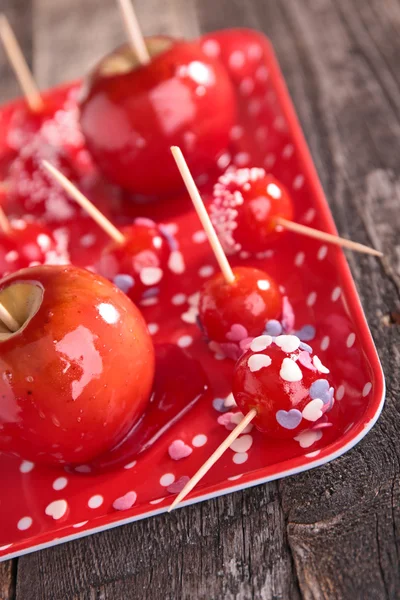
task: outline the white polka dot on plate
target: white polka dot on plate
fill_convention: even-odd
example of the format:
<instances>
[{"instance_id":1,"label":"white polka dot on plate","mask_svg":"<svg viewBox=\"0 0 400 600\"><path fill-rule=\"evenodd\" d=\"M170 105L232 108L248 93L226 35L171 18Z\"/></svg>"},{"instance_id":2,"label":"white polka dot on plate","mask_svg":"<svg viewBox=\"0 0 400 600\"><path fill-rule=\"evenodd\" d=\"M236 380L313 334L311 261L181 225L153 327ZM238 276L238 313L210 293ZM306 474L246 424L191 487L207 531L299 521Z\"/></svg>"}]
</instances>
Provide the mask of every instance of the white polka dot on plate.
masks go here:
<instances>
[{"instance_id":1,"label":"white polka dot on plate","mask_svg":"<svg viewBox=\"0 0 400 600\"><path fill-rule=\"evenodd\" d=\"M249 153L245 152L239 152L239 153L235 155L233 160L234 160L235 165L239 167L244 167L248 165L250 160L250 156Z\"/></svg>"},{"instance_id":2,"label":"white polka dot on plate","mask_svg":"<svg viewBox=\"0 0 400 600\"><path fill-rule=\"evenodd\" d=\"M60 477L56 479L55 480L52 486L54 490L58 491L62 490L67 486L68 482L67 478L65 477Z\"/></svg>"},{"instance_id":3,"label":"white polka dot on plate","mask_svg":"<svg viewBox=\"0 0 400 600\"><path fill-rule=\"evenodd\" d=\"M282 153L282 157L285 159L289 159L293 154L294 152L294 148L292 144L287 144L283 149Z\"/></svg>"},{"instance_id":4,"label":"white polka dot on plate","mask_svg":"<svg viewBox=\"0 0 400 600\"><path fill-rule=\"evenodd\" d=\"M303 175L301 174L300 174L296 176L293 182L293 188L295 189L299 189L303 186L305 179Z\"/></svg>"},{"instance_id":5,"label":"white polka dot on plate","mask_svg":"<svg viewBox=\"0 0 400 600\"><path fill-rule=\"evenodd\" d=\"M239 90L242 95L245 96L250 96L252 93L254 89L255 85L253 80L249 77L247 77L242 80L239 86Z\"/></svg>"},{"instance_id":6,"label":"white polka dot on plate","mask_svg":"<svg viewBox=\"0 0 400 600\"><path fill-rule=\"evenodd\" d=\"M207 39L202 45L203 52L208 56L211 57L216 57L220 55L220 47L219 43L215 40L211 39Z\"/></svg>"},{"instance_id":7,"label":"white polka dot on plate","mask_svg":"<svg viewBox=\"0 0 400 600\"><path fill-rule=\"evenodd\" d=\"M365 397L369 394L372 388L372 384L371 382L367 382L364 387L362 392L362 396Z\"/></svg>"},{"instance_id":8,"label":"white polka dot on plate","mask_svg":"<svg viewBox=\"0 0 400 600\"><path fill-rule=\"evenodd\" d=\"M207 436L203 434L199 434L195 436L194 436L192 440L192 445L195 447L201 447L205 445L207 441Z\"/></svg>"},{"instance_id":9,"label":"white polka dot on plate","mask_svg":"<svg viewBox=\"0 0 400 600\"><path fill-rule=\"evenodd\" d=\"M200 277L205 278L209 277L213 274L215 270L213 266L209 265L204 265L199 269L198 273Z\"/></svg>"},{"instance_id":10,"label":"white polka dot on plate","mask_svg":"<svg viewBox=\"0 0 400 600\"><path fill-rule=\"evenodd\" d=\"M159 328L158 324L154 323L149 323L148 326L149 333L152 335L154 335L158 332Z\"/></svg>"},{"instance_id":11,"label":"white polka dot on plate","mask_svg":"<svg viewBox=\"0 0 400 600\"><path fill-rule=\"evenodd\" d=\"M321 261L327 256L328 251L328 247L325 245L324 245L320 247L317 254L317 259Z\"/></svg>"},{"instance_id":12,"label":"white polka dot on plate","mask_svg":"<svg viewBox=\"0 0 400 600\"><path fill-rule=\"evenodd\" d=\"M236 453L234 454L232 459L235 464L242 464L248 460L248 454L245 452L241 453Z\"/></svg>"},{"instance_id":13,"label":"white polka dot on plate","mask_svg":"<svg viewBox=\"0 0 400 600\"><path fill-rule=\"evenodd\" d=\"M315 217L316 213L316 211L314 208L310 208L305 214L303 218L304 222L307 223L311 223Z\"/></svg>"},{"instance_id":14,"label":"white polka dot on plate","mask_svg":"<svg viewBox=\"0 0 400 600\"><path fill-rule=\"evenodd\" d=\"M258 44L252 44L248 49L247 54L250 59L255 60L260 60L263 55L263 51L260 45Z\"/></svg>"},{"instance_id":15,"label":"white polka dot on plate","mask_svg":"<svg viewBox=\"0 0 400 600\"><path fill-rule=\"evenodd\" d=\"M94 509L98 508L103 504L104 500L103 496L99 494L98 494L91 497L88 502L88 507L92 509Z\"/></svg>"},{"instance_id":16,"label":"white polka dot on plate","mask_svg":"<svg viewBox=\"0 0 400 600\"><path fill-rule=\"evenodd\" d=\"M253 116L257 116L261 112L262 104L260 100L256 99L253 99L249 101L247 108L249 115Z\"/></svg>"},{"instance_id":17,"label":"white polka dot on plate","mask_svg":"<svg viewBox=\"0 0 400 600\"><path fill-rule=\"evenodd\" d=\"M134 467L137 463L137 461L135 460L131 462L124 466L124 469L128 470Z\"/></svg>"},{"instance_id":18,"label":"white polka dot on plate","mask_svg":"<svg viewBox=\"0 0 400 600\"><path fill-rule=\"evenodd\" d=\"M317 296L316 292L311 292L308 296L306 302L309 307L311 307L315 304L317 297Z\"/></svg>"},{"instance_id":19,"label":"white polka dot on plate","mask_svg":"<svg viewBox=\"0 0 400 600\"><path fill-rule=\"evenodd\" d=\"M255 75L256 80L260 82L264 82L268 80L269 73L268 68L264 65L262 65L257 68Z\"/></svg>"},{"instance_id":20,"label":"white polka dot on plate","mask_svg":"<svg viewBox=\"0 0 400 600\"><path fill-rule=\"evenodd\" d=\"M243 67L245 63L245 57L243 52L238 50L239 51L235 51L230 55L229 60L229 66L233 69L239 69Z\"/></svg>"},{"instance_id":21,"label":"white polka dot on plate","mask_svg":"<svg viewBox=\"0 0 400 600\"><path fill-rule=\"evenodd\" d=\"M246 434L241 436L235 440L234 440L230 446L230 447L234 452L239 453L246 453L251 447L253 443L253 439L251 435Z\"/></svg>"},{"instance_id":22,"label":"white polka dot on plate","mask_svg":"<svg viewBox=\"0 0 400 600\"><path fill-rule=\"evenodd\" d=\"M334 302L338 300L341 294L341 288L339 287L335 287L333 291L332 290L331 298Z\"/></svg>"},{"instance_id":23,"label":"white polka dot on plate","mask_svg":"<svg viewBox=\"0 0 400 600\"><path fill-rule=\"evenodd\" d=\"M171 473L167 473L163 475L162 475L159 481L160 485L164 487L167 487L172 484L175 480L175 475Z\"/></svg>"},{"instance_id":24,"label":"white polka dot on plate","mask_svg":"<svg viewBox=\"0 0 400 600\"><path fill-rule=\"evenodd\" d=\"M17 528L21 531L24 531L30 528L33 522L31 517L30 517L27 516L20 519L17 524Z\"/></svg>"},{"instance_id":25,"label":"white polka dot on plate","mask_svg":"<svg viewBox=\"0 0 400 600\"><path fill-rule=\"evenodd\" d=\"M321 342L320 348L324 351L328 348L330 343L330 339L329 336L324 336Z\"/></svg>"},{"instance_id":26,"label":"white polka dot on plate","mask_svg":"<svg viewBox=\"0 0 400 600\"><path fill-rule=\"evenodd\" d=\"M186 295L182 293L179 293L172 296L171 300L172 304L178 306L184 304L186 301L187 297Z\"/></svg>"},{"instance_id":27,"label":"white polka dot on plate","mask_svg":"<svg viewBox=\"0 0 400 600\"><path fill-rule=\"evenodd\" d=\"M146 298L140 301L140 305L143 306L152 306L158 304L159 300L159 298L155 296L153 297Z\"/></svg>"},{"instance_id":28,"label":"white polka dot on plate","mask_svg":"<svg viewBox=\"0 0 400 600\"><path fill-rule=\"evenodd\" d=\"M244 129L243 127L239 125L236 125L232 127L230 131L230 137L232 140L236 140L240 139L243 135L244 131Z\"/></svg>"},{"instance_id":29,"label":"white polka dot on plate","mask_svg":"<svg viewBox=\"0 0 400 600\"><path fill-rule=\"evenodd\" d=\"M348 337L347 336L346 345L349 348L351 348L354 344L356 337L354 333L350 333Z\"/></svg>"},{"instance_id":30,"label":"white polka dot on plate","mask_svg":"<svg viewBox=\"0 0 400 600\"><path fill-rule=\"evenodd\" d=\"M344 385L340 385L337 389L335 396L335 398L339 401L343 399L345 391L345 389Z\"/></svg>"},{"instance_id":31,"label":"white polka dot on plate","mask_svg":"<svg viewBox=\"0 0 400 600\"><path fill-rule=\"evenodd\" d=\"M23 461L20 466L19 468L20 472L25 474L31 472L35 465L33 462L27 461Z\"/></svg>"},{"instance_id":32,"label":"white polka dot on plate","mask_svg":"<svg viewBox=\"0 0 400 600\"><path fill-rule=\"evenodd\" d=\"M303 252L298 252L295 257L295 262L294 260L295 265L299 267L303 265L305 257L305 253Z\"/></svg>"},{"instance_id":33,"label":"white polka dot on plate","mask_svg":"<svg viewBox=\"0 0 400 600\"><path fill-rule=\"evenodd\" d=\"M272 168L275 163L276 159L275 155L271 153L268 153L264 161L264 164L267 169Z\"/></svg>"},{"instance_id":34,"label":"white polka dot on plate","mask_svg":"<svg viewBox=\"0 0 400 600\"><path fill-rule=\"evenodd\" d=\"M199 244L203 243L207 240L207 236L204 230L199 230L194 233L192 237L193 242Z\"/></svg>"},{"instance_id":35,"label":"white polka dot on plate","mask_svg":"<svg viewBox=\"0 0 400 600\"><path fill-rule=\"evenodd\" d=\"M193 343L193 339L192 336L188 335L183 335L185 336L181 336L177 341L177 345L181 348L185 348L188 347Z\"/></svg>"}]
</instances>

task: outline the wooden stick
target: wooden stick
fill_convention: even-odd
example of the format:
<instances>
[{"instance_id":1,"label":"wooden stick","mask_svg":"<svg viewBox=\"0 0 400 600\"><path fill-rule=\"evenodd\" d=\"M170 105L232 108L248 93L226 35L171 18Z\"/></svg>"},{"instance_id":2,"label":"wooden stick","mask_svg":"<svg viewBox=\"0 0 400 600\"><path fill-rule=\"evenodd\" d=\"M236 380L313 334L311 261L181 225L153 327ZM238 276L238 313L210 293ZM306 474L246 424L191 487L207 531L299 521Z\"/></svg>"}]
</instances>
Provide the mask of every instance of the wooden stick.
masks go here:
<instances>
[{"instance_id":1,"label":"wooden stick","mask_svg":"<svg viewBox=\"0 0 400 600\"><path fill-rule=\"evenodd\" d=\"M257 414L256 409L251 409L242 420L206 461L189 481L175 499L168 510L170 512L179 504L212 467L233 442L253 419L254 419Z\"/></svg>"},{"instance_id":2,"label":"wooden stick","mask_svg":"<svg viewBox=\"0 0 400 600\"><path fill-rule=\"evenodd\" d=\"M13 333L16 331L20 328L19 324L4 306L4 305L0 303L0 321Z\"/></svg>"},{"instance_id":3,"label":"wooden stick","mask_svg":"<svg viewBox=\"0 0 400 600\"><path fill-rule=\"evenodd\" d=\"M0 228L5 234L9 233L11 228L10 225L9 221L4 211L0 205Z\"/></svg>"},{"instance_id":4,"label":"wooden stick","mask_svg":"<svg viewBox=\"0 0 400 600\"><path fill-rule=\"evenodd\" d=\"M121 232L95 207L93 203L88 200L77 188L74 184L67 179L62 173L47 161L43 159L42 164L60 184L63 188L94 220L117 244L122 244L125 242L125 238Z\"/></svg>"},{"instance_id":5,"label":"wooden stick","mask_svg":"<svg viewBox=\"0 0 400 600\"><path fill-rule=\"evenodd\" d=\"M143 65L150 64L151 58L144 40L131 0L118 0L129 42L139 61Z\"/></svg>"},{"instance_id":6,"label":"wooden stick","mask_svg":"<svg viewBox=\"0 0 400 600\"><path fill-rule=\"evenodd\" d=\"M277 224L280 225L289 230L297 233L349 249L358 252L372 255L382 257L383 253L374 249L359 243L324 232L301 224L278 217L276 220Z\"/></svg>"},{"instance_id":7,"label":"wooden stick","mask_svg":"<svg viewBox=\"0 0 400 600\"><path fill-rule=\"evenodd\" d=\"M205 231L217 261L227 283L233 283L235 279L233 272L208 214L196 185L181 151L179 147L174 146L170 148L172 153L197 213Z\"/></svg>"},{"instance_id":8,"label":"wooden stick","mask_svg":"<svg viewBox=\"0 0 400 600\"><path fill-rule=\"evenodd\" d=\"M37 86L30 71L14 33L5 15L0 15L0 36L10 62L24 94L29 107L32 112L39 112L44 109L44 104Z\"/></svg>"}]
</instances>

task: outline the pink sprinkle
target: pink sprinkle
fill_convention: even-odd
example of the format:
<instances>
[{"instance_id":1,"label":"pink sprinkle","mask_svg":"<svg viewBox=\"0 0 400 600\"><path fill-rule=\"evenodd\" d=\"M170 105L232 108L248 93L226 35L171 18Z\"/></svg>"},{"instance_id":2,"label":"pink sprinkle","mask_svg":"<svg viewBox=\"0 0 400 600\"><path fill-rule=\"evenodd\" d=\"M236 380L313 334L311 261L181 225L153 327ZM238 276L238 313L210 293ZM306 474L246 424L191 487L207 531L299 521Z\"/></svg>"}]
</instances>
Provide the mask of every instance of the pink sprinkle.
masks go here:
<instances>
[{"instance_id":1,"label":"pink sprinkle","mask_svg":"<svg viewBox=\"0 0 400 600\"><path fill-rule=\"evenodd\" d=\"M236 425L232 422L232 416L236 413L230 412L228 412L223 414L218 417L217 422L221 425L225 426L226 429L230 431L234 429Z\"/></svg>"},{"instance_id":2,"label":"pink sprinkle","mask_svg":"<svg viewBox=\"0 0 400 600\"><path fill-rule=\"evenodd\" d=\"M316 431L321 429L328 428L332 426L332 423L326 422L320 422L322 423L318 423L312 427L312 430Z\"/></svg>"},{"instance_id":3,"label":"pink sprinkle","mask_svg":"<svg viewBox=\"0 0 400 600\"><path fill-rule=\"evenodd\" d=\"M250 337L246 337L246 338L240 341L239 344L240 348L243 352L247 350L250 346L254 338Z\"/></svg>"},{"instance_id":4,"label":"pink sprinkle","mask_svg":"<svg viewBox=\"0 0 400 600\"><path fill-rule=\"evenodd\" d=\"M170 445L168 449L169 456L174 460L179 460L185 458L190 455L193 451L191 447L186 444L181 440L174 440Z\"/></svg>"},{"instance_id":5,"label":"pink sprinkle","mask_svg":"<svg viewBox=\"0 0 400 600\"><path fill-rule=\"evenodd\" d=\"M137 497L137 494L133 491L129 492L123 496L115 500L113 504L113 508L120 511L129 509L133 506L136 501Z\"/></svg>"},{"instance_id":6,"label":"pink sprinkle","mask_svg":"<svg viewBox=\"0 0 400 600\"><path fill-rule=\"evenodd\" d=\"M243 325L239 324L233 324L231 327L230 331L226 334L226 338L230 341L232 342L236 342L240 341L245 338L247 338L248 334L246 329Z\"/></svg>"},{"instance_id":7,"label":"pink sprinkle","mask_svg":"<svg viewBox=\"0 0 400 600\"><path fill-rule=\"evenodd\" d=\"M305 351L301 351L298 357L298 361L306 368L312 371L316 371L316 369L313 364L310 356L309 352Z\"/></svg>"},{"instance_id":8,"label":"pink sprinkle","mask_svg":"<svg viewBox=\"0 0 400 600\"><path fill-rule=\"evenodd\" d=\"M285 296L283 297L282 318L282 324L285 332L289 333L293 330L295 322L295 317L293 309L291 304L288 298Z\"/></svg>"},{"instance_id":9,"label":"pink sprinkle","mask_svg":"<svg viewBox=\"0 0 400 600\"><path fill-rule=\"evenodd\" d=\"M180 492L183 489L190 479L188 476L183 476L169 486L167 487L167 491L171 493L172 494L176 494Z\"/></svg>"}]
</instances>

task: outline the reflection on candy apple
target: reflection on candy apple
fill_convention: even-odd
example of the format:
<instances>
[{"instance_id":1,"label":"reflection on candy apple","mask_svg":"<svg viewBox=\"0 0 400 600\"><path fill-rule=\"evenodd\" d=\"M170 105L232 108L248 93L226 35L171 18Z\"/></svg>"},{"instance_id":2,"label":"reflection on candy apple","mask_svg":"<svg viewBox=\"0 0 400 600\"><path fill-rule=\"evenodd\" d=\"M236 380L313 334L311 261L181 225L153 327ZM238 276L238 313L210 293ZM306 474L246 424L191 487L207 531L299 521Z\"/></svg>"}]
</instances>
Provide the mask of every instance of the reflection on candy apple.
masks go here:
<instances>
[{"instance_id":1,"label":"reflection on candy apple","mask_svg":"<svg viewBox=\"0 0 400 600\"><path fill-rule=\"evenodd\" d=\"M229 143L229 132L235 121L236 113L235 93L229 77L223 65L216 59L206 56L198 42L189 42L163 37L147 39L147 44L152 60L148 66L140 66L133 52L128 46L121 47L103 59L85 83L82 93L81 110L81 125L89 151L104 174L111 180L130 191L145 194L163 194L182 188L182 182L170 153L170 145L179 145L184 151L194 178L201 175L214 165L216 159Z\"/></svg>"},{"instance_id":2,"label":"reflection on candy apple","mask_svg":"<svg viewBox=\"0 0 400 600\"><path fill-rule=\"evenodd\" d=\"M88 461L110 449L120 441L144 411L151 389L154 373L154 350L145 322L139 311L125 295L108 281L87 271L73 267L45 266L22 270L2 280L0 284L0 301L20 324L20 328L14 335L0 325L0 449L33 461L61 464L74 464Z\"/></svg>"}]
</instances>

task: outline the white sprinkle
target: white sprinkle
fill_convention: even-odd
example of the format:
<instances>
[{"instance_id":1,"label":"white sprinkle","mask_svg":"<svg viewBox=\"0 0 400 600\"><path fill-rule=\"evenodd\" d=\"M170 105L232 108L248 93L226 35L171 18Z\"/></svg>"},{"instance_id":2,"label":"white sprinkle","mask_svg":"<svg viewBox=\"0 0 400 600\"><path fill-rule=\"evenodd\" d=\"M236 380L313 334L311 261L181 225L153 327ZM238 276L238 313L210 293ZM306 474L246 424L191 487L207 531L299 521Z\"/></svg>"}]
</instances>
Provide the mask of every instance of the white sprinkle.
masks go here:
<instances>
[{"instance_id":1,"label":"white sprinkle","mask_svg":"<svg viewBox=\"0 0 400 600\"><path fill-rule=\"evenodd\" d=\"M181 319L186 323L191 324L195 324L197 321L198 311L197 307L190 307L189 310L181 314Z\"/></svg>"},{"instance_id":2,"label":"white sprinkle","mask_svg":"<svg viewBox=\"0 0 400 600\"><path fill-rule=\"evenodd\" d=\"M237 405L234 397L232 393L231 393L225 398L224 403L224 407L229 408Z\"/></svg>"},{"instance_id":3,"label":"white sprinkle","mask_svg":"<svg viewBox=\"0 0 400 600\"><path fill-rule=\"evenodd\" d=\"M306 301L307 305L307 306L311 307L315 304L317 297L317 296L316 292L311 292L308 296Z\"/></svg>"},{"instance_id":4,"label":"white sprinkle","mask_svg":"<svg viewBox=\"0 0 400 600\"><path fill-rule=\"evenodd\" d=\"M63 499L61 500L57 500L52 502L46 507L45 512L46 515L51 517L55 520L59 520L64 516L67 511L68 507L67 501Z\"/></svg>"},{"instance_id":5,"label":"white sprinkle","mask_svg":"<svg viewBox=\"0 0 400 600\"><path fill-rule=\"evenodd\" d=\"M149 333L152 335L154 335L158 332L159 328L159 327L157 323L149 323L148 326Z\"/></svg>"},{"instance_id":6,"label":"white sprinkle","mask_svg":"<svg viewBox=\"0 0 400 600\"><path fill-rule=\"evenodd\" d=\"M305 180L304 175L301 174L296 176L293 182L293 188L296 189L300 189L303 185Z\"/></svg>"},{"instance_id":7,"label":"white sprinkle","mask_svg":"<svg viewBox=\"0 0 400 600\"><path fill-rule=\"evenodd\" d=\"M192 344L193 340L193 338L189 335L183 335L185 336L181 336L177 341L177 345L181 348L185 348L188 347Z\"/></svg>"},{"instance_id":8,"label":"white sprinkle","mask_svg":"<svg viewBox=\"0 0 400 600\"><path fill-rule=\"evenodd\" d=\"M161 486L166 487L167 487L172 484L175 480L175 475L171 473L166 473L160 478L159 482Z\"/></svg>"},{"instance_id":9,"label":"white sprinkle","mask_svg":"<svg viewBox=\"0 0 400 600\"><path fill-rule=\"evenodd\" d=\"M321 361L317 355L314 355L313 358L313 364L319 373L327 374L330 372L328 368L323 365Z\"/></svg>"},{"instance_id":10,"label":"white sprinkle","mask_svg":"<svg viewBox=\"0 0 400 600\"><path fill-rule=\"evenodd\" d=\"M251 435L243 435L233 441L230 447L234 452L240 453L244 453L248 451L251 447L253 443L253 439Z\"/></svg>"},{"instance_id":11,"label":"white sprinkle","mask_svg":"<svg viewBox=\"0 0 400 600\"><path fill-rule=\"evenodd\" d=\"M180 274L184 273L185 269L185 265L182 253L180 251L176 250L171 252L169 258L168 262L168 266L171 271L176 274ZM162 272L160 268L161 274Z\"/></svg>"},{"instance_id":12,"label":"white sprinkle","mask_svg":"<svg viewBox=\"0 0 400 600\"><path fill-rule=\"evenodd\" d=\"M31 472L35 465L33 462L27 461L23 461L20 466L19 468L20 472L25 474Z\"/></svg>"},{"instance_id":13,"label":"white sprinkle","mask_svg":"<svg viewBox=\"0 0 400 600\"><path fill-rule=\"evenodd\" d=\"M116 275L113 281L116 286L122 291L127 294L131 288L132 288L134 284L134 280L133 277L127 274L119 274L117 275Z\"/></svg>"},{"instance_id":14,"label":"white sprinkle","mask_svg":"<svg viewBox=\"0 0 400 600\"><path fill-rule=\"evenodd\" d=\"M230 481L234 481L241 478L242 476L242 474L234 476L233 476L226 478Z\"/></svg>"},{"instance_id":15,"label":"white sprinkle","mask_svg":"<svg viewBox=\"0 0 400 600\"><path fill-rule=\"evenodd\" d=\"M337 301L339 298L341 294L341 288L339 287L335 287L333 291L332 290L331 298L333 302Z\"/></svg>"},{"instance_id":16,"label":"white sprinkle","mask_svg":"<svg viewBox=\"0 0 400 600\"><path fill-rule=\"evenodd\" d=\"M253 352L260 352L266 349L272 342L272 337L269 335L262 335L253 339L251 343L250 348Z\"/></svg>"},{"instance_id":17,"label":"white sprinkle","mask_svg":"<svg viewBox=\"0 0 400 600\"><path fill-rule=\"evenodd\" d=\"M283 352L290 353L295 352L299 347L301 342L299 338L295 335L278 335L275 340L276 345L281 348Z\"/></svg>"},{"instance_id":18,"label":"white sprinkle","mask_svg":"<svg viewBox=\"0 0 400 600\"><path fill-rule=\"evenodd\" d=\"M67 478L63 477L59 477L53 482L53 486L52 486L54 490L59 491L63 489L67 486L68 482Z\"/></svg>"},{"instance_id":19,"label":"white sprinkle","mask_svg":"<svg viewBox=\"0 0 400 600\"><path fill-rule=\"evenodd\" d=\"M280 199L282 195L281 190L277 185L273 183L269 183L267 186L266 190L269 195L273 198L276 199Z\"/></svg>"},{"instance_id":20,"label":"white sprinkle","mask_svg":"<svg viewBox=\"0 0 400 600\"><path fill-rule=\"evenodd\" d=\"M320 348L324 351L329 347L330 341L330 340L329 336L324 336L321 342Z\"/></svg>"},{"instance_id":21,"label":"white sprinkle","mask_svg":"<svg viewBox=\"0 0 400 600\"><path fill-rule=\"evenodd\" d=\"M17 524L17 528L22 531L24 531L30 528L33 522L31 517L30 517L27 516L20 519Z\"/></svg>"},{"instance_id":22,"label":"white sprinkle","mask_svg":"<svg viewBox=\"0 0 400 600\"><path fill-rule=\"evenodd\" d=\"M328 252L328 247L325 245L324 245L320 247L317 254L317 259L321 261L322 260L325 258Z\"/></svg>"},{"instance_id":23,"label":"white sprinkle","mask_svg":"<svg viewBox=\"0 0 400 600\"><path fill-rule=\"evenodd\" d=\"M244 453L235 453L232 459L235 464L242 464L247 461L248 457L248 455L245 451Z\"/></svg>"},{"instance_id":24,"label":"white sprinkle","mask_svg":"<svg viewBox=\"0 0 400 600\"><path fill-rule=\"evenodd\" d=\"M314 422L321 418L323 414L322 410L321 410L324 405L323 401L318 398L317 399L311 400L305 407L302 412L303 418L309 421Z\"/></svg>"},{"instance_id":25,"label":"white sprinkle","mask_svg":"<svg viewBox=\"0 0 400 600\"><path fill-rule=\"evenodd\" d=\"M347 338L346 342L346 346L349 348L351 348L354 344L356 338L355 333L350 333Z\"/></svg>"},{"instance_id":26,"label":"white sprinkle","mask_svg":"<svg viewBox=\"0 0 400 600\"><path fill-rule=\"evenodd\" d=\"M320 450L317 450L315 451L304 455L308 458L311 458L316 457L319 453L320 455Z\"/></svg>"},{"instance_id":27,"label":"white sprinkle","mask_svg":"<svg viewBox=\"0 0 400 600\"><path fill-rule=\"evenodd\" d=\"M297 382L302 380L302 371L293 359L285 357L283 360L280 371L280 376L284 381L291 382Z\"/></svg>"},{"instance_id":28,"label":"white sprinkle","mask_svg":"<svg viewBox=\"0 0 400 600\"><path fill-rule=\"evenodd\" d=\"M147 286L155 285L161 280L163 276L163 272L161 268L157 267L143 267L140 272L140 278L143 284Z\"/></svg>"},{"instance_id":29,"label":"white sprinkle","mask_svg":"<svg viewBox=\"0 0 400 600\"><path fill-rule=\"evenodd\" d=\"M73 525L74 528L80 528L87 524L88 522L89 521L84 521Z\"/></svg>"},{"instance_id":30,"label":"white sprinkle","mask_svg":"<svg viewBox=\"0 0 400 600\"><path fill-rule=\"evenodd\" d=\"M270 282L267 280L258 280L257 283L258 288L263 291L265 291L269 289L270 287Z\"/></svg>"},{"instance_id":31,"label":"white sprinkle","mask_svg":"<svg viewBox=\"0 0 400 600\"><path fill-rule=\"evenodd\" d=\"M256 372L262 369L262 368L270 366L272 361L270 357L266 355L262 354L254 354L249 357L247 364L251 372Z\"/></svg>"},{"instance_id":32,"label":"white sprinkle","mask_svg":"<svg viewBox=\"0 0 400 600\"><path fill-rule=\"evenodd\" d=\"M202 434L197 434L199 435L194 436L192 440L192 445L195 447L201 447L205 445L208 439L206 435Z\"/></svg>"},{"instance_id":33,"label":"white sprinkle","mask_svg":"<svg viewBox=\"0 0 400 600\"><path fill-rule=\"evenodd\" d=\"M98 508L103 504L104 500L103 496L98 494L91 497L88 502L88 507L92 509L94 509Z\"/></svg>"},{"instance_id":34,"label":"white sprinkle","mask_svg":"<svg viewBox=\"0 0 400 600\"><path fill-rule=\"evenodd\" d=\"M302 266L304 262L305 257L305 253L304 252L300 252L296 254L294 264L298 267Z\"/></svg>"},{"instance_id":35,"label":"white sprinkle","mask_svg":"<svg viewBox=\"0 0 400 600\"><path fill-rule=\"evenodd\" d=\"M231 68L235 69L239 69L243 67L245 63L245 57L242 51L234 51L229 58L229 64Z\"/></svg>"},{"instance_id":36,"label":"white sprinkle","mask_svg":"<svg viewBox=\"0 0 400 600\"><path fill-rule=\"evenodd\" d=\"M177 294L175 294L171 299L172 304L176 306L179 306L185 303L187 298L185 294L181 293Z\"/></svg>"},{"instance_id":37,"label":"white sprinkle","mask_svg":"<svg viewBox=\"0 0 400 600\"><path fill-rule=\"evenodd\" d=\"M128 470L134 467L137 463L137 461L135 460L131 462L124 466L124 469Z\"/></svg>"},{"instance_id":38,"label":"white sprinkle","mask_svg":"<svg viewBox=\"0 0 400 600\"><path fill-rule=\"evenodd\" d=\"M158 297L154 296L152 297L146 298L141 300L140 303L141 306L151 306L156 305L159 301Z\"/></svg>"},{"instance_id":39,"label":"white sprinkle","mask_svg":"<svg viewBox=\"0 0 400 600\"><path fill-rule=\"evenodd\" d=\"M94 245L96 241L96 236L93 234L89 233L84 235L83 235L80 240L80 244L82 247L89 248L93 246Z\"/></svg>"},{"instance_id":40,"label":"white sprinkle","mask_svg":"<svg viewBox=\"0 0 400 600\"><path fill-rule=\"evenodd\" d=\"M109 324L114 324L118 322L120 315L116 308L111 304L106 303L102 303L97 306L98 312L105 322Z\"/></svg>"},{"instance_id":41,"label":"white sprinkle","mask_svg":"<svg viewBox=\"0 0 400 600\"><path fill-rule=\"evenodd\" d=\"M199 244L203 243L207 240L207 236L204 230L199 230L194 233L192 237L193 242Z\"/></svg>"},{"instance_id":42,"label":"white sprinkle","mask_svg":"<svg viewBox=\"0 0 400 600\"><path fill-rule=\"evenodd\" d=\"M344 385L340 385L337 390L335 396L338 401L342 400L343 396L344 398L345 389Z\"/></svg>"},{"instance_id":43,"label":"white sprinkle","mask_svg":"<svg viewBox=\"0 0 400 600\"><path fill-rule=\"evenodd\" d=\"M371 382L367 382L364 387L362 392L362 396L365 397L369 394L372 388L372 384Z\"/></svg>"},{"instance_id":44,"label":"white sprinkle","mask_svg":"<svg viewBox=\"0 0 400 600\"><path fill-rule=\"evenodd\" d=\"M203 278L207 278L211 276L214 272L214 267L210 265L205 265L201 267L198 272L199 276Z\"/></svg>"},{"instance_id":45,"label":"white sprinkle","mask_svg":"<svg viewBox=\"0 0 400 600\"><path fill-rule=\"evenodd\" d=\"M322 431L320 430L315 431L307 430L302 432L297 436L294 439L299 442L300 446L303 448L307 448L311 446L322 437Z\"/></svg>"}]
</instances>

